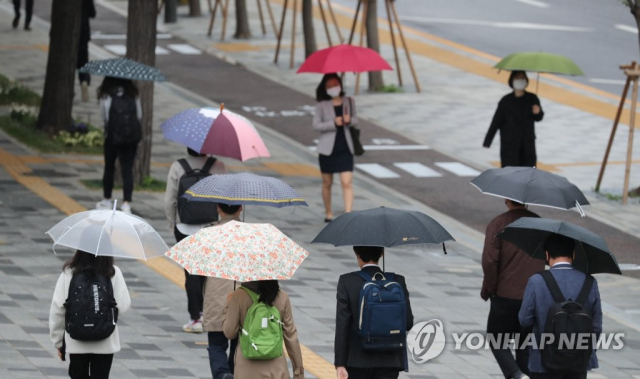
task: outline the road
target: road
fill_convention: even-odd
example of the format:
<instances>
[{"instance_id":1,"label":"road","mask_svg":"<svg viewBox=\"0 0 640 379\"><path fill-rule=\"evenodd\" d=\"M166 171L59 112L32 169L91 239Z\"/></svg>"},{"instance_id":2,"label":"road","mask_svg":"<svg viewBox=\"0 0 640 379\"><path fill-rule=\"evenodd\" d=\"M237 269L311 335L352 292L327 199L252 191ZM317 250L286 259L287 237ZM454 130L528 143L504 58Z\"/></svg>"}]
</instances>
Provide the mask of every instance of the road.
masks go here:
<instances>
[{"instance_id":1,"label":"road","mask_svg":"<svg viewBox=\"0 0 640 379\"><path fill-rule=\"evenodd\" d=\"M623 90L624 78L617 66L638 59L639 52L637 30L634 19L627 8L618 0L478 0L474 1L456 0L398 0L396 5L399 16L404 26L420 30L479 50L500 57L519 51L545 51L568 56L582 68L587 76L572 79L618 95ZM339 4L354 8L355 0L333 0ZM379 16L386 19L386 14L380 10Z\"/></svg>"}]
</instances>

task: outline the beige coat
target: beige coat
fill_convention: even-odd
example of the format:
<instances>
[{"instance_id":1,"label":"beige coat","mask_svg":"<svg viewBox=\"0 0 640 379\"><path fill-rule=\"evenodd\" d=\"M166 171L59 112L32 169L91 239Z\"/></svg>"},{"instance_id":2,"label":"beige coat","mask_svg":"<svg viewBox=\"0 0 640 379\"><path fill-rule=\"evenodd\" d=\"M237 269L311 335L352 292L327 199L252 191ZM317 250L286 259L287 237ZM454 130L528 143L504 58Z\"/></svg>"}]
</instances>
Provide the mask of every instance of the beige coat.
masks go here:
<instances>
[{"instance_id":1,"label":"beige coat","mask_svg":"<svg viewBox=\"0 0 640 379\"><path fill-rule=\"evenodd\" d=\"M290 379L289 372L285 356L266 361L245 359L239 346L235 354L235 366L234 379ZM283 327L285 348L291 360L294 372L294 379L304 379L304 372L301 350L295 325L293 320L292 311L288 294L281 289L273 305L280 311ZM248 310L252 304L252 300L247 292L238 288L231 297L225 310L224 333L228 339L237 338Z\"/></svg>"},{"instance_id":2,"label":"beige coat","mask_svg":"<svg viewBox=\"0 0 640 379\"><path fill-rule=\"evenodd\" d=\"M204 303L203 310L203 327L206 332L223 332L224 310L228 295L234 291L234 286L239 287L241 283L235 283L231 280L211 277L207 277L203 290ZM216 226L222 225L232 220L241 221L236 217L228 217L220 219Z\"/></svg>"}]
</instances>

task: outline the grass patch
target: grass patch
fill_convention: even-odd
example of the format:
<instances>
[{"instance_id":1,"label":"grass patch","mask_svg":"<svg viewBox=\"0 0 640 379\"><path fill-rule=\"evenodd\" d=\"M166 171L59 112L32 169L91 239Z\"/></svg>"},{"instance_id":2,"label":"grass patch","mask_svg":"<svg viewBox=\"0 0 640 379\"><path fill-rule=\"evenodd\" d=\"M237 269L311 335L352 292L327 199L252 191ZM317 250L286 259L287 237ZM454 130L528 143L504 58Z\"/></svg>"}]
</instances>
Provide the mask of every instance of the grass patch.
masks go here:
<instances>
[{"instance_id":1,"label":"grass patch","mask_svg":"<svg viewBox=\"0 0 640 379\"><path fill-rule=\"evenodd\" d=\"M0 74L0 105L21 104L32 106L39 106L41 102L41 96L35 92L19 83L12 81L5 76Z\"/></svg>"},{"instance_id":2,"label":"grass patch","mask_svg":"<svg viewBox=\"0 0 640 379\"><path fill-rule=\"evenodd\" d=\"M380 92L385 93L404 93L404 89L401 88L393 84L389 85L387 85L383 87L380 91Z\"/></svg>"},{"instance_id":3,"label":"grass patch","mask_svg":"<svg viewBox=\"0 0 640 379\"><path fill-rule=\"evenodd\" d=\"M79 144L71 146L62 141L51 136L46 132L36 128L36 117L29 114L23 114L18 118L7 116L0 116L0 129L1 129L22 143L42 153L66 153L89 154L99 155L103 153L103 148L100 146L86 146ZM89 127L97 130L97 128Z\"/></svg>"},{"instance_id":4,"label":"grass patch","mask_svg":"<svg viewBox=\"0 0 640 379\"><path fill-rule=\"evenodd\" d=\"M135 185L134 190L136 191L159 192L165 192L166 188L166 182L156 179L152 177L146 177L141 185ZM102 179L87 179L85 180L79 180L87 189L92 190L102 190ZM123 188L117 184L114 189L118 190Z\"/></svg>"}]
</instances>

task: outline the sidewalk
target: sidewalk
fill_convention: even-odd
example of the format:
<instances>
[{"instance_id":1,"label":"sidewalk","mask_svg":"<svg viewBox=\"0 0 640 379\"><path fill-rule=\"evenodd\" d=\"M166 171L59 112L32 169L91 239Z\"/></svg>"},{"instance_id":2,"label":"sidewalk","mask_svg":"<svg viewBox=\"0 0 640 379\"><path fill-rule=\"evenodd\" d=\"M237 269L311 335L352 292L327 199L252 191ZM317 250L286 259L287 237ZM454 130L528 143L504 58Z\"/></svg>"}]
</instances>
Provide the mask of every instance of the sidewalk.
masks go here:
<instances>
[{"instance_id":1,"label":"sidewalk","mask_svg":"<svg viewBox=\"0 0 640 379\"><path fill-rule=\"evenodd\" d=\"M23 148L0 134L0 216L0 352L0 376L14 378L65 377L66 365L56 360L48 337L47 318L52 289L65 256L54 257L44 231L64 216L58 204L47 203L17 183L11 165L22 164L32 171L20 175L40 178L81 207L91 208L100 197L100 191L88 191L79 184L80 179L101 177L102 169L100 158L38 155ZM324 225L315 155L307 148L258 124L259 131L273 155L270 159L241 163L224 159L232 171L249 170L282 178L299 191L309 204L309 208L281 209L250 207L247 211L247 222L271 222L311 252L293 279L281 284L290 294L301 341L307 348L329 362L333 362L333 328L335 312L335 290L339 273L355 270L357 266L350 250L308 244ZM483 274L479 264L483 236L458 222L387 188L360 174L356 174L355 189L357 206L362 209L381 205L420 210L439 220L459 242L447 245L448 255L443 255L440 247L391 249L387 257L388 268L407 276L416 322L442 318L447 332L483 332L489 305L478 298ZM161 258L149 262L150 267L140 262L119 261L133 296L132 310L121 317L123 351L116 356L112 377L123 378L163 377L210 377L205 346L207 336L182 334L179 327L187 316L184 292L174 284L181 282L180 269ZM640 378L640 367L636 358L640 349L640 287L636 280L617 276L598 276L606 313L605 330L627 332L623 351L605 351L600 354L601 367L590 378ZM426 365L410 364L410 373L401 378L497 378L501 376L490 351L453 351L453 340L447 340L446 352ZM0 56L3 73L25 82L35 90L41 91L47 55L40 49L6 48ZM214 104L172 84L156 85L154 125L181 110L191 107ZM174 240L163 219L163 194L137 193L134 197L134 211L149 220L169 244ZM183 154L184 148L164 141L156 127L154 137L153 176L166 178L169 163ZM46 44L48 29L36 19L31 34L8 31L0 35L0 46L35 46ZM75 113L86 112L97 120L97 107L94 102L87 104L76 103ZM310 378L329 364L308 359L305 363ZM11 17L2 2L0 6L0 25L9 25ZM339 200L338 187L333 195ZM105 53L93 48L91 53ZM316 374L324 379L333 376Z\"/></svg>"}]
</instances>

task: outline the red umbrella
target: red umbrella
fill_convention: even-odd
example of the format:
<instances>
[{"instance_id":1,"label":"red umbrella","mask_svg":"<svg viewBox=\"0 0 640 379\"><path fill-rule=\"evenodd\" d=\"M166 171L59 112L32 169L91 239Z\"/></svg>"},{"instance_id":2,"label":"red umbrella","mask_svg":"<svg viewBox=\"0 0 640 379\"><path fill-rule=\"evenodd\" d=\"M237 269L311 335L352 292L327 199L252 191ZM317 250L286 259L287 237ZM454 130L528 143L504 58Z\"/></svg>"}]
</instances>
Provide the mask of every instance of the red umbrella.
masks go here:
<instances>
[{"instance_id":1,"label":"red umbrella","mask_svg":"<svg viewBox=\"0 0 640 379\"><path fill-rule=\"evenodd\" d=\"M319 73L362 72L388 70L392 70L391 66L375 51L369 48L355 46L343 44L317 51L307 58L296 73L302 73L306 72Z\"/></svg>"}]
</instances>

